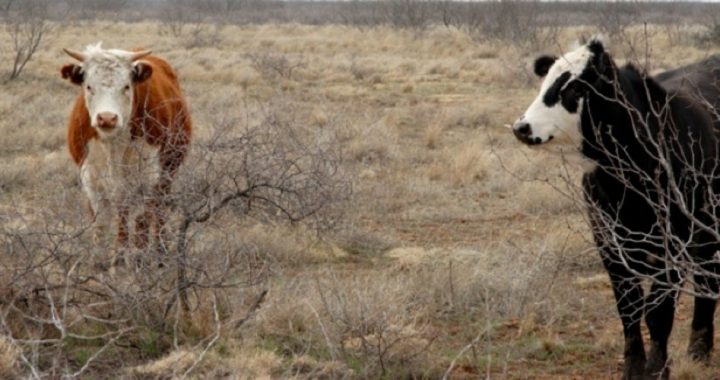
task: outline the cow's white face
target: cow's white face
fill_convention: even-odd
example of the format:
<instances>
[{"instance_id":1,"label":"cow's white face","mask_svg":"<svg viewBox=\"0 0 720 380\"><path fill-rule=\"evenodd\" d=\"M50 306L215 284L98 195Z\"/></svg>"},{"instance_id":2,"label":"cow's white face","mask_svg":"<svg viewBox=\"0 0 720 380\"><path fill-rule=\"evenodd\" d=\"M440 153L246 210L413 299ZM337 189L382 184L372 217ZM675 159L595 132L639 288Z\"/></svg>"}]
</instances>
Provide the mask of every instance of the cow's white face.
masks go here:
<instances>
[{"instance_id":1,"label":"cow's white face","mask_svg":"<svg viewBox=\"0 0 720 380\"><path fill-rule=\"evenodd\" d=\"M149 51L135 52L113 49L102 49L99 43L87 47L83 53L66 50L68 54L81 61L83 65L65 65L62 70L63 77L67 78L72 82L83 87L84 98L91 122L91 126L99 132L101 138L105 138L115 135L128 128L128 124L131 117L134 98L133 86L149 78L152 73L151 65L137 60L151 53Z\"/></svg>"},{"instance_id":2,"label":"cow's white face","mask_svg":"<svg viewBox=\"0 0 720 380\"><path fill-rule=\"evenodd\" d=\"M593 58L594 54L587 44L558 58L547 56L539 57L535 63L535 73L541 77L545 77L539 94L526 111L513 125L513 132L519 140L529 145L534 145L546 143L552 140L560 142L571 143L578 147L581 141L580 120L583 103L583 85L579 78Z\"/></svg>"}]
</instances>

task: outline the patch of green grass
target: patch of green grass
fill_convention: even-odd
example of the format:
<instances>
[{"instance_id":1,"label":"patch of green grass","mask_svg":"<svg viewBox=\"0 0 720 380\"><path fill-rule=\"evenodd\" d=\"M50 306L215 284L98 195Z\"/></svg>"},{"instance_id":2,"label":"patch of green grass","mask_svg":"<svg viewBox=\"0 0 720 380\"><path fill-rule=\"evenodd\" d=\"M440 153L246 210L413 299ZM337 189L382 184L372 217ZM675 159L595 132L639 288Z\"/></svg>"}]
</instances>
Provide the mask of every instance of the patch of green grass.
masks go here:
<instances>
[{"instance_id":1,"label":"patch of green grass","mask_svg":"<svg viewBox=\"0 0 720 380\"><path fill-rule=\"evenodd\" d=\"M345 358L345 363L348 367L350 369L356 373L361 373L364 367L363 361L362 361L360 357L352 356L354 355L350 355Z\"/></svg>"},{"instance_id":2,"label":"patch of green grass","mask_svg":"<svg viewBox=\"0 0 720 380\"><path fill-rule=\"evenodd\" d=\"M358 258L367 259L377 258L377 257L381 256L383 251L378 249L375 247L365 245L357 243L349 243L340 247L344 250L353 258L351 261L357 260Z\"/></svg>"},{"instance_id":3,"label":"patch of green grass","mask_svg":"<svg viewBox=\"0 0 720 380\"><path fill-rule=\"evenodd\" d=\"M227 344L224 340L220 340L216 345L215 351L223 358L227 358L231 356L231 351Z\"/></svg>"},{"instance_id":4,"label":"patch of green grass","mask_svg":"<svg viewBox=\"0 0 720 380\"><path fill-rule=\"evenodd\" d=\"M142 356L146 357L155 358L160 357L167 349L169 345L164 340L164 336L155 331L150 330L146 330L138 335L137 345Z\"/></svg>"},{"instance_id":5,"label":"patch of green grass","mask_svg":"<svg viewBox=\"0 0 720 380\"><path fill-rule=\"evenodd\" d=\"M87 362L92 356L94 352L87 348L80 348L74 352L74 359L78 365L80 367L81 367L87 363Z\"/></svg>"}]
</instances>

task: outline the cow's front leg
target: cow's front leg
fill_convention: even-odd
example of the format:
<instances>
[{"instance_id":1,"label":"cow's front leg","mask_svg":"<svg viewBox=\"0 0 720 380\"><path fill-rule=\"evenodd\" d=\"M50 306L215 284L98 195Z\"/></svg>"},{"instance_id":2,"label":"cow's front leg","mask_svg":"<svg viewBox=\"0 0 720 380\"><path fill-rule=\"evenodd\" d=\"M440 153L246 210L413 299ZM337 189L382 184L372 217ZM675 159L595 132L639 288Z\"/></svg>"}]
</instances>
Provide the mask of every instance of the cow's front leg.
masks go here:
<instances>
[{"instance_id":1,"label":"cow's front leg","mask_svg":"<svg viewBox=\"0 0 720 380\"><path fill-rule=\"evenodd\" d=\"M622 323L625 341L624 352L624 364L623 379L627 380L638 379L643 379L646 362L646 358L640 325L643 313L643 291L639 281L625 266L614 259L609 250L601 250L604 264L609 274L618 312Z\"/></svg>"},{"instance_id":2,"label":"cow's front leg","mask_svg":"<svg viewBox=\"0 0 720 380\"><path fill-rule=\"evenodd\" d=\"M667 348L668 340L672 330L676 301L678 293L677 286L679 281L673 270L667 276L657 277L651 287L650 293L645 302L646 307L645 316L646 322L650 335L650 347L645 372L646 378L659 379L665 379L669 378L669 372Z\"/></svg>"},{"instance_id":3,"label":"cow's front leg","mask_svg":"<svg viewBox=\"0 0 720 380\"><path fill-rule=\"evenodd\" d=\"M111 240L109 235L109 231L112 221L111 203L109 202L107 191L102 173L102 169L101 165L105 163L101 160L97 160L97 156L102 153L97 153L97 146L95 150L90 149L88 156L80 168L80 176L82 187L88 199L88 206L93 222L93 240L99 247L108 248L111 244Z\"/></svg>"},{"instance_id":4,"label":"cow's front leg","mask_svg":"<svg viewBox=\"0 0 720 380\"><path fill-rule=\"evenodd\" d=\"M709 359L713 347L714 327L714 317L717 300L714 298L710 298L695 296L694 309L692 324L692 330L688 347L688 354L695 360L705 361ZM717 265L704 266L701 270L707 270L710 275L697 274L694 276L696 293L702 294L717 295L720 287L717 278L712 274L719 273Z\"/></svg>"},{"instance_id":5,"label":"cow's front leg","mask_svg":"<svg viewBox=\"0 0 720 380\"><path fill-rule=\"evenodd\" d=\"M110 176L112 179L112 189L113 197L118 214L117 239L115 250L112 253L111 261L112 265L125 265L129 248L130 234L128 222L132 206L135 202L133 176L132 147L126 144L117 142L108 146L109 155L108 162Z\"/></svg>"}]
</instances>

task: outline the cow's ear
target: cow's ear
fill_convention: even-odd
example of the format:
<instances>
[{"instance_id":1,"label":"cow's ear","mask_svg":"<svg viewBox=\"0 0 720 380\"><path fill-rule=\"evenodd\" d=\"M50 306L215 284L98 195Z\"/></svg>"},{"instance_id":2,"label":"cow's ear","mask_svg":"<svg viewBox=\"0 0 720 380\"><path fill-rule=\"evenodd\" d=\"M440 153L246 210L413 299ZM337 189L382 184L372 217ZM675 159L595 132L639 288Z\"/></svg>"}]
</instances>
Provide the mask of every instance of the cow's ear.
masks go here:
<instances>
[{"instance_id":1,"label":"cow's ear","mask_svg":"<svg viewBox=\"0 0 720 380\"><path fill-rule=\"evenodd\" d=\"M588 48L593 54L597 56L601 55L606 52L605 44L604 43L602 38L597 36L591 39L588 43Z\"/></svg>"},{"instance_id":2,"label":"cow's ear","mask_svg":"<svg viewBox=\"0 0 720 380\"><path fill-rule=\"evenodd\" d=\"M61 74L63 79L68 79L72 83L78 85L82 85L84 78L84 72L81 65L73 64L65 64L61 69Z\"/></svg>"},{"instance_id":3,"label":"cow's ear","mask_svg":"<svg viewBox=\"0 0 720 380\"><path fill-rule=\"evenodd\" d=\"M146 80L151 76L153 72L153 68L149 63L142 61L138 61L133 64L132 77L132 81L135 83L140 83Z\"/></svg>"},{"instance_id":4,"label":"cow's ear","mask_svg":"<svg viewBox=\"0 0 720 380\"><path fill-rule=\"evenodd\" d=\"M554 56L544 55L537 58L534 64L534 71L536 75L540 77L544 77L548 72L550 68L558 58Z\"/></svg>"}]
</instances>

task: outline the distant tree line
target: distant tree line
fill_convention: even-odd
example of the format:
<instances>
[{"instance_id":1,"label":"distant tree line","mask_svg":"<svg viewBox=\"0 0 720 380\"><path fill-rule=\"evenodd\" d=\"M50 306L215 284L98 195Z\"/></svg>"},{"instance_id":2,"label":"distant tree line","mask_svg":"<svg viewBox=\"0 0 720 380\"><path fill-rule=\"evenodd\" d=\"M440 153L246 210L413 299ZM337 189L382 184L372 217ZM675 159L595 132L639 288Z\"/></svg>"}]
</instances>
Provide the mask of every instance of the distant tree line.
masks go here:
<instances>
[{"instance_id":1,"label":"distant tree line","mask_svg":"<svg viewBox=\"0 0 720 380\"><path fill-rule=\"evenodd\" d=\"M130 22L146 20L158 20L163 24L163 31L178 36L185 34L188 48L217 43L218 28L228 24L295 23L320 25L325 24L340 24L361 28L384 25L393 27L420 30L435 24L461 30L476 38L510 41L521 46L546 46L555 42L559 31L563 27L577 25L594 26L597 31L611 37L623 35L629 26L646 23L666 26L668 36L672 39L683 25L698 25L703 28L695 36L697 41L708 44L720 43L720 4L701 2L630 2L574 1L554 2L509 0L474 2L442 0L331 1L226 0L0 0L0 18L13 44L15 56L8 78L13 79L19 75L43 40L53 29L71 22L90 22L101 20Z\"/></svg>"},{"instance_id":2,"label":"distant tree line","mask_svg":"<svg viewBox=\"0 0 720 380\"><path fill-rule=\"evenodd\" d=\"M141 19L164 19L173 16L174 11L180 10L191 13L194 20L240 23L292 22L307 24L346 24L358 26L387 25L402 27L423 27L433 24L452 25L475 29L486 23L512 22L514 16L532 13L542 25L589 25L627 20L640 20L650 23L704 23L720 12L720 5L706 2L631 2L575 1L551 2L509 0L477 2L442 0L396 0L374 1L370 0L334 1L226 0L0 0L0 12L29 3L34 4L43 3L52 8L51 18L67 17L113 19L121 21L135 21ZM517 27L521 25L507 25Z\"/></svg>"}]
</instances>

